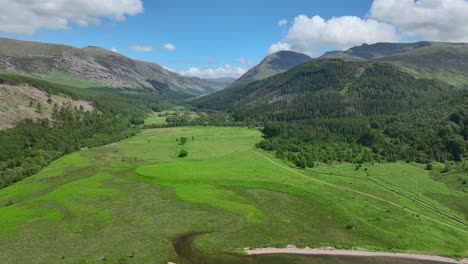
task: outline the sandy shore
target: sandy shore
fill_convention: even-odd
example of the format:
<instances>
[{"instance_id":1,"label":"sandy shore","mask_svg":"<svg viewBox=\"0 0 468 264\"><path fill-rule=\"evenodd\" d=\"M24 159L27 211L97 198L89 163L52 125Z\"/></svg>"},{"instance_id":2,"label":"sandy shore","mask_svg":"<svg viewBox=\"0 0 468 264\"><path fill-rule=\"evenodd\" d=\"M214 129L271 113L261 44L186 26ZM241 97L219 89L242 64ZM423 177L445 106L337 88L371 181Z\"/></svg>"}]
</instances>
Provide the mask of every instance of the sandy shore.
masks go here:
<instances>
[{"instance_id":1,"label":"sandy shore","mask_svg":"<svg viewBox=\"0 0 468 264\"><path fill-rule=\"evenodd\" d=\"M285 248L267 248L249 249L245 249L245 253L248 255L277 254L290 254L313 255L324 255L347 256L374 257L390 257L412 259L434 261L449 263L462 264L468 263L468 258L461 261L445 257L428 255L424 255L404 253L380 252L355 251L351 250L339 250L331 248L319 248L315 249L311 248L299 248L290 245Z\"/></svg>"}]
</instances>

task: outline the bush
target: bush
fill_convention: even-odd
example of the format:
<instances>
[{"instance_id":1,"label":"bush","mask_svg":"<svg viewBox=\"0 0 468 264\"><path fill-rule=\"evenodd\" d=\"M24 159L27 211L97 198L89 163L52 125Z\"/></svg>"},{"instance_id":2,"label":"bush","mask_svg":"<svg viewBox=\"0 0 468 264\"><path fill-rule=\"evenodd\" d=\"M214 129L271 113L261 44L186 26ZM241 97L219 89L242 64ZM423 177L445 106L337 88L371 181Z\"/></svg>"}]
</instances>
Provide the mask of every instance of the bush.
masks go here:
<instances>
[{"instance_id":1,"label":"bush","mask_svg":"<svg viewBox=\"0 0 468 264\"><path fill-rule=\"evenodd\" d=\"M429 162L426 166L425 170L433 170L433 165L430 163Z\"/></svg>"},{"instance_id":2,"label":"bush","mask_svg":"<svg viewBox=\"0 0 468 264\"><path fill-rule=\"evenodd\" d=\"M447 173L451 171L451 167L450 164L446 163L442 171L440 172L445 173Z\"/></svg>"},{"instance_id":3,"label":"bush","mask_svg":"<svg viewBox=\"0 0 468 264\"><path fill-rule=\"evenodd\" d=\"M188 152L186 150L182 149L179 154L178 157L182 158L187 156L188 154Z\"/></svg>"}]
</instances>

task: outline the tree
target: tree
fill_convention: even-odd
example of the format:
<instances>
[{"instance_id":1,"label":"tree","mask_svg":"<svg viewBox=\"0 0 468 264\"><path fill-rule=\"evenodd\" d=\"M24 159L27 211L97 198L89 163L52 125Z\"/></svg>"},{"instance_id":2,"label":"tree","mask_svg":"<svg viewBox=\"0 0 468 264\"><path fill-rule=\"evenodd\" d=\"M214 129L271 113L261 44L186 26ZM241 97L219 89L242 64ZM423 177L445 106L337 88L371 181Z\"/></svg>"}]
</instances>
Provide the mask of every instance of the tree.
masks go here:
<instances>
[{"instance_id":1,"label":"tree","mask_svg":"<svg viewBox=\"0 0 468 264\"><path fill-rule=\"evenodd\" d=\"M187 141L187 138L185 137L181 137L180 140L180 145L184 145Z\"/></svg>"}]
</instances>

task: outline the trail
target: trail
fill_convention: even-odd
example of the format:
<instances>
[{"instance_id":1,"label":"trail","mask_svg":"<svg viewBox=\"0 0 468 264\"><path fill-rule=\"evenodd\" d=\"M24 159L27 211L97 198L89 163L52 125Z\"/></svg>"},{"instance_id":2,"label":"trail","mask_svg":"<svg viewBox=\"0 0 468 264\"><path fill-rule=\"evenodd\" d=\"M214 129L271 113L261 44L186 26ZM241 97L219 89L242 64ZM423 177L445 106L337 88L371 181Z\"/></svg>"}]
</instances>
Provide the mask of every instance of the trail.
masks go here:
<instances>
[{"instance_id":1,"label":"trail","mask_svg":"<svg viewBox=\"0 0 468 264\"><path fill-rule=\"evenodd\" d=\"M425 215L406 207L391 201L366 193L345 187L334 184L318 179L314 178L278 163L266 156L252 149L251 151L267 160L271 163L277 166L287 170L295 174L300 176L320 183L328 186L354 193L374 199L394 206L402 209L413 214L417 214L421 217L447 227L454 229L468 235L468 231L446 223L441 221Z\"/></svg>"},{"instance_id":2,"label":"trail","mask_svg":"<svg viewBox=\"0 0 468 264\"><path fill-rule=\"evenodd\" d=\"M247 255L279 254L290 254L311 255L344 256L369 257L384 257L397 258L410 259L430 261L435 261L443 263L463 264L466 263L466 260L457 261L457 260L445 257L438 256L432 255L425 255L405 253L381 252L354 251L352 250L340 250L324 248L313 249L311 248L298 248L294 246L289 246L285 248L268 248L248 249L244 250Z\"/></svg>"}]
</instances>

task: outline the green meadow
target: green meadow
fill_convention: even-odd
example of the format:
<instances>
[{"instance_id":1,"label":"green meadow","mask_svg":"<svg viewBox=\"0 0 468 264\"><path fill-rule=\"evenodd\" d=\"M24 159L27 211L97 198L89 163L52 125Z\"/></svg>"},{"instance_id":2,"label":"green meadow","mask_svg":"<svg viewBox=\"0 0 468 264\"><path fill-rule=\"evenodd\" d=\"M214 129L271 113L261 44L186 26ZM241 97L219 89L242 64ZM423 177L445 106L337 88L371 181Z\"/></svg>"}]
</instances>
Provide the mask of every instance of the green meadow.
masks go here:
<instances>
[{"instance_id":1,"label":"green meadow","mask_svg":"<svg viewBox=\"0 0 468 264\"><path fill-rule=\"evenodd\" d=\"M255 143L261 141L261 133L256 129L224 127L180 127L143 130L135 137L109 145L80 151L63 157L33 176L0 191L0 263L165 263L173 258L172 239L191 232L208 232L195 240L195 247L210 254L231 253L242 254L244 248L283 246L290 244L305 247L332 246L338 248L421 253L458 257L468 257L468 194L436 179L420 165L403 163L381 164L365 164L358 170L351 164L323 165L312 169L302 170L291 167L271 154L254 148ZM178 157L182 149L189 154L183 158ZM151 119L146 122L163 122L158 119Z\"/></svg>"}]
</instances>

